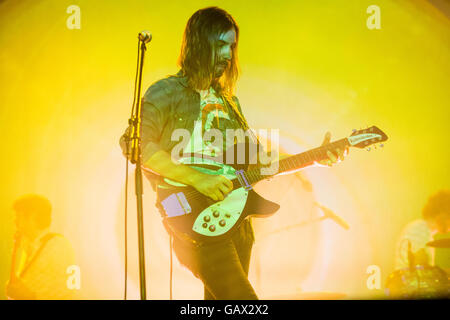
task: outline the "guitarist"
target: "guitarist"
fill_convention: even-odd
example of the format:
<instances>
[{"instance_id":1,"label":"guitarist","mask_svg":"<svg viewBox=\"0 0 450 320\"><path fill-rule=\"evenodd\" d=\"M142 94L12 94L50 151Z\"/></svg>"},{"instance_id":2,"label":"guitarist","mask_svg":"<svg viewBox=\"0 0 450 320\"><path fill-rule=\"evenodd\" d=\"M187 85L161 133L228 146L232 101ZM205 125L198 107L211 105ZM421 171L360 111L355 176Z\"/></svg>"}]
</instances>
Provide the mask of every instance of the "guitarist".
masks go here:
<instances>
[{"instance_id":1,"label":"guitarist","mask_svg":"<svg viewBox=\"0 0 450 320\"><path fill-rule=\"evenodd\" d=\"M221 152L216 145L209 144L202 140L202 136L209 130L218 130L225 136L225 129L248 129L248 125L243 115L238 99L232 94L238 75L237 47L239 36L239 28L232 16L221 8L209 7L196 11L188 21L185 29L179 62L180 70L177 74L158 81L148 88L143 98L142 113L142 162L146 168L164 177L193 187L204 195L216 201L221 201L233 188L232 182L223 176L208 175L172 160L171 151L180 142L171 140L172 132L177 129L186 129L190 135L190 140L185 149L195 154L200 154L206 158ZM218 243L202 245L181 238L174 234L173 247L179 261L204 283L204 299L254 299L258 298L248 279L249 264L254 237L251 222L246 218L232 238ZM344 155L338 148L335 154L328 152L329 159L321 162L325 165L331 165ZM120 141L125 154L128 130ZM324 145L330 141L330 133L326 134ZM153 181L152 186L161 185L162 181Z\"/></svg>"},{"instance_id":2,"label":"guitarist","mask_svg":"<svg viewBox=\"0 0 450 320\"><path fill-rule=\"evenodd\" d=\"M67 286L68 276L67 269L75 264L75 255L71 244L64 236L50 231L52 209L49 200L42 196L31 194L20 197L14 202L13 207L15 214L16 232L12 257L10 278L6 286L6 295L8 299L21 300L69 300L77 298L78 293Z\"/></svg>"}]
</instances>

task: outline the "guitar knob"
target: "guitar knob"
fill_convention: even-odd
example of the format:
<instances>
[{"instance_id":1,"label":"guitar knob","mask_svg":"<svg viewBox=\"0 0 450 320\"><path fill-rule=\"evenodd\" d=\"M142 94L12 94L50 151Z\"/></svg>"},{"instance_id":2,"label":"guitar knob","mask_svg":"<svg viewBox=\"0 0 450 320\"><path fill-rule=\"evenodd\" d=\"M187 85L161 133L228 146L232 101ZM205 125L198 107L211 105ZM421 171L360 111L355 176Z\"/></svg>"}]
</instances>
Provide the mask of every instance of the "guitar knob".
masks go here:
<instances>
[{"instance_id":1,"label":"guitar knob","mask_svg":"<svg viewBox=\"0 0 450 320\"><path fill-rule=\"evenodd\" d=\"M224 227L226 223L226 222L223 218L221 221L220 219L219 225L222 227Z\"/></svg>"},{"instance_id":2,"label":"guitar knob","mask_svg":"<svg viewBox=\"0 0 450 320\"><path fill-rule=\"evenodd\" d=\"M207 223L203 223L202 226L203 228L207 228L208 224Z\"/></svg>"},{"instance_id":3,"label":"guitar knob","mask_svg":"<svg viewBox=\"0 0 450 320\"><path fill-rule=\"evenodd\" d=\"M203 218L205 222L209 222L211 220L210 216L204 216L204 218Z\"/></svg>"},{"instance_id":4,"label":"guitar knob","mask_svg":"<svg viewBox=\"0 0 450 320\"><path fill-rule=\"evenodd\" d=\"M232 216L228 213L226 213L225 216L226 218L230 218Z\"/></svg>"},{"instance_id":5,"label":"guitar knob","mask_svg":"<svg viewBox=\"0 0 450 320\"><path fill-rule=\"evenodd\" d=\"M209 230L212 232L216 231L215 230L215 226L214 225L210 225L212 226L209 226Z\"/></svg>"},{"instance_id":6,"label":"guitar knob","mask_svg":"<svg viewBox=\"0 0 450 320\"><path fill-rule=\"evenodd\" d=\"M213 211L213 216L217 218L218 216L219 218L220 213L217 211Z\"/></svg>"}]
</instances>

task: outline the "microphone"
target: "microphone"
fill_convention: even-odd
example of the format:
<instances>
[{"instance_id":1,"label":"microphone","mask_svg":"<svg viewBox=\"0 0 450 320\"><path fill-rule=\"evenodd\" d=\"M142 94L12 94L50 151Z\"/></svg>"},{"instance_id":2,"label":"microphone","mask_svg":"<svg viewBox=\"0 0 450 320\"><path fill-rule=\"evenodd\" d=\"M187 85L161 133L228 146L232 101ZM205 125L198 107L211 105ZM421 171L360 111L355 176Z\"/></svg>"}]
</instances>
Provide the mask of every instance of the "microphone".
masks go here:
<instances>
[{"instance_id":1,"label":"microphone","mask_svg":"<svg viewBox=\"0 0 450 320\"><path fill-rule=\"evenodd\" d=\"M333 211L326 207L316 202L313 203L322 210L325 216L325 217L329 218L345 229L347 230L350 228L348 224L340 217L333 212Z\"/></svg>"},{"instance_id":2,"label":"microphone","mask_svg":"<svg viewBox=\"0 0 450 320\"><path fill-rule=\"evenodd\" d=\"M144 41L142 42L147 43L151 41L152 39L152 34L147 30L142 30L138 35L139 40Z\"/></svg>"}]
</instances>

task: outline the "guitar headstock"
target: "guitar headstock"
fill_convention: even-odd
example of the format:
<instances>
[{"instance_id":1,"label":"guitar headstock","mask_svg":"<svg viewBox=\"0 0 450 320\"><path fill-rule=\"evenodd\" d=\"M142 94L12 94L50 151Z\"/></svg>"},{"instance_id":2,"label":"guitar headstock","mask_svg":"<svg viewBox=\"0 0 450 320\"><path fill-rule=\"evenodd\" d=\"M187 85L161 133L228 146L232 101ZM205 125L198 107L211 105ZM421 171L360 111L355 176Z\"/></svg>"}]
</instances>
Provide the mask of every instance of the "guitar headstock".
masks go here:
<instances>
[{"instance_id":1,"label":"guitar headstock","mask_svg":"<svg viewBox=\"0 0 450 320\"><path fill-rule=\"evenodd\" d=\"M376 126L373 126L368 128L360 130L353 130L353 132L347 139L350 146L360 148L365 148L377 143L381 143L385 142L388 138L386 134ZM381 148L384 144L380 144Z\"/></svg>"}]
</instances>

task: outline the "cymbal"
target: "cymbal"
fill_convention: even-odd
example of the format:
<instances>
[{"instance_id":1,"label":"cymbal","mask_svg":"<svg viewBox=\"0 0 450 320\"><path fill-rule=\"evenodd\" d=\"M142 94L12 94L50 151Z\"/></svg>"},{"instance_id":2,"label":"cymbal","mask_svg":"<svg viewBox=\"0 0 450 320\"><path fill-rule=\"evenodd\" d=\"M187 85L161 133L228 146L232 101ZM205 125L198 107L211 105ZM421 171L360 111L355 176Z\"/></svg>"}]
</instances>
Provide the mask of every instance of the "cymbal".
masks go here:
<instances>
[{"instance_id":1,"label":"cymbal","mask_svg":"<svg viewBox=\"0 0 450 320\"><path fill-rule=\"evenodd\" d=\"M447 239L441 239L432 241L427 243L426 245L429 246L437 248L450 248L450 238L445 238Z\"/></svg>"},{"instance_id":2,"label":"cymbal","mask_svg":"<svg viewBox=\"0 0 450 320\"><path fill-rule=\"evenodd\" d=\"M332 292L299 292L297 293L280 295L267 298L269 300L337 300L342 299L346 297L346 294L342 293Z\"/></svg>"}]
</instances>

